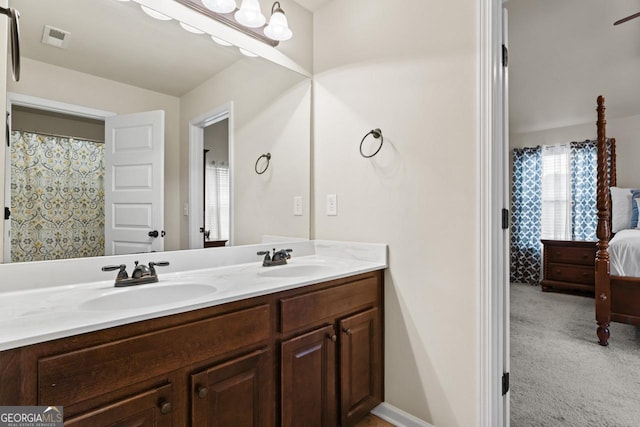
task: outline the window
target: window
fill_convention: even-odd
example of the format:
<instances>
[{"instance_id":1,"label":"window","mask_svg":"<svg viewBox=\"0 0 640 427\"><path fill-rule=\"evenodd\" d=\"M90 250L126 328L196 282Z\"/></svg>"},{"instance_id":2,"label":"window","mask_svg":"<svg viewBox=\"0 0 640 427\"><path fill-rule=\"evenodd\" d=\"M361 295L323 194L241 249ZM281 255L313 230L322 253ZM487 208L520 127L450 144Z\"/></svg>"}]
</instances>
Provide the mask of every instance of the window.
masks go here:
<instances>
[{"instance_id":1,"label":"window","mask_svg":"<svg viewBox=\"0 0 640 427\"><path fill-rule=\"evenodd\" d=\"M571 202L570 148L567 144L552 146L544 146L542 150L542 206L541 239L570 240L572 232L571 213L572 215Z\"/></svg>"}]
</instances>

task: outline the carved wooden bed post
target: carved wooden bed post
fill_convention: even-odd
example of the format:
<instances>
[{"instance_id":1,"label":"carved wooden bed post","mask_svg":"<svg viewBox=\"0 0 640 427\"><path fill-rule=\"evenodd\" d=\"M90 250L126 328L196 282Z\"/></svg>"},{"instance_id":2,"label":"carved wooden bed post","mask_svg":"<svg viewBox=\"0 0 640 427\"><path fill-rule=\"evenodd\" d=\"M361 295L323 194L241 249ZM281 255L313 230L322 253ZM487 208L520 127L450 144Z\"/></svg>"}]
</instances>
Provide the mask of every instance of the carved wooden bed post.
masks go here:
<instances>
[{"instance_id":1,"label":"carved wooden bed post","mask_svg":"<svg viewBox=\"0 0 640 427\"><path fill-rule=\"evenodd\" d=\"M607 346L610 334L609 327L611 319L611 301L610 264L609 255L607 250L611 233L610 218L609 174L607 160L606 123L605 115L604 96L599 96L597 100L597 110L598 114L597 127L597 200L598 222L596 234L598 239L595 263L595 286L596 318L598 326L597 333L600 345Z\"/></svg>"}]
</instances>

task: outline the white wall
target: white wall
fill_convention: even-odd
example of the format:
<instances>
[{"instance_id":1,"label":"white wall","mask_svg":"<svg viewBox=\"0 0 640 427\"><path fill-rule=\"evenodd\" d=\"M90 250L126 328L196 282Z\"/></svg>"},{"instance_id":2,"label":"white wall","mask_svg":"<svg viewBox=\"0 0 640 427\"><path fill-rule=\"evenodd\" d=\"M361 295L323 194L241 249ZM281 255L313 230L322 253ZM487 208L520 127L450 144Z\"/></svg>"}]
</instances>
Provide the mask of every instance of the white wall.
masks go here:
<instances>
[{"instance_id":1,"label":"white wall","mask_svg":"<svg viewBox=\"0 0 640 427\"><path fill-rule=\"evenodd\" d=\"M245 59L238 62L213 77L181 98L181 140L189 141L188 122L233 100L233 153L230 167L233 181L234 209L233 228L234 244L258 243L265 234L282 235L309 238L310 146L311 87L309 80L293 72L261 60ZM260 155L268 152L272 155L270 166L266 174L258 175L254 172L255 162ZM293 196L303 196L303 216L293 216ZM181 148L181 164L184 171L189 169L189 148L186 142ZM183 247L188 246L188 217L183 217L182 225ZM185 173L182 183L183 202L187 202L188 184Z\"/></svg>"},{"instance_id":2,"label":"white wall","mask_svg":"<svg viewBox=\"0 0 640 427\"><path fill-rule=\"evenodd\" d=\"M476 207L476 4L465 0L435 1L413 0L394 1L334 0L314 13L314 113L313 174L315 198L314 238L388 243L390 266L386 275L385 314L385 385L386 401L437 426L475 426L477 419L476 300L477 278ZM380 153L372 159L361 158L357 147L365 133L380 126L386 139ZM338 216L325 216L325 195L337 194Z\"/></svg>"},{"instance_id":3,"label":"white wall","mask_svg":"<svg viewBox=\"0 0 640 427\"><path fill-rule=\"evenodd\" d=\"M109 111L119 114L123 114L160 109L165 111L165 227L167 233L165 240L165 250L180 249L180 228L179 221L181 210L179 203L180 199L179 126L179 117L180 103L179 98L159 93L40 62L22 57L22 79L17 83L12 80L7 82L7 91ZM0 175L4 176L4 163L0 168Z\"/></svg>"}]
</instances>

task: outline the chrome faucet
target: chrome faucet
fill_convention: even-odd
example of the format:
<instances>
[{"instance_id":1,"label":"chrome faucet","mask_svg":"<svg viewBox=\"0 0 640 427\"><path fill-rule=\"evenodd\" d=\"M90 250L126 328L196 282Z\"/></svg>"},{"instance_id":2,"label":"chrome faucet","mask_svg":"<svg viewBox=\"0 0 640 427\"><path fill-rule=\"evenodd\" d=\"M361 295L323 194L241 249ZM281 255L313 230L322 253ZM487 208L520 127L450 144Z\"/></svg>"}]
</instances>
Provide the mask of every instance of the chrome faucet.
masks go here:
<instances>
[{"instance_id":1,"label":"chrome faucet","mask_svg":"<svg viewBox=\"0 0 640 427\"><path fill-rule=\"evenodd\" d=\"M169 261L153 262L149 262L148 266L141 264L137 261L135 261L135 266L130 278L128 275L125 264L105 266L100 270L105 271L112 271L119 270L115 280L114 287L122 287L138 285L158 282L158 277L155 268L157 266L169 266Z\"/></svg>"},{"instance_id":2,"label":"chrome faucet","mask_svg":"<svg viewBox=\"0 0 640 427\"><path fill-rule=\"evenodd\" d=\"M294 250L290 249L282 249L277 251L274 247L272 257L269 250L257 252L257 255L264 255L263 264L261 264L265 267L283 265L287 264L287 260L291 258L290 253Z\"/></svg>"}]
</instances>

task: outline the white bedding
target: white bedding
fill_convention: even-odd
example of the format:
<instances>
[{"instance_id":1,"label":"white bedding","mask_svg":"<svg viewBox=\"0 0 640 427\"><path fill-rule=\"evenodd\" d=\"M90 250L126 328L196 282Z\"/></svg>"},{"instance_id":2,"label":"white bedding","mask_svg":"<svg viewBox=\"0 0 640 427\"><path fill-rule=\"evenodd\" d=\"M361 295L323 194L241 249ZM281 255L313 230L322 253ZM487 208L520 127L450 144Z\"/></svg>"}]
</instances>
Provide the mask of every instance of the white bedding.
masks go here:
<instances>
[{"instance_id":1,"label":"white bedding","mask_svg":"<svg viewBox=\"0 0 640 427\"><path fill-rule=\"evenodd\" d=\"M627 229L619 231L609 243L609 247L608 251L610 256L610 271L611 275L620 276L640 277L640 229Z\"/></svg>"}]
</instances>

